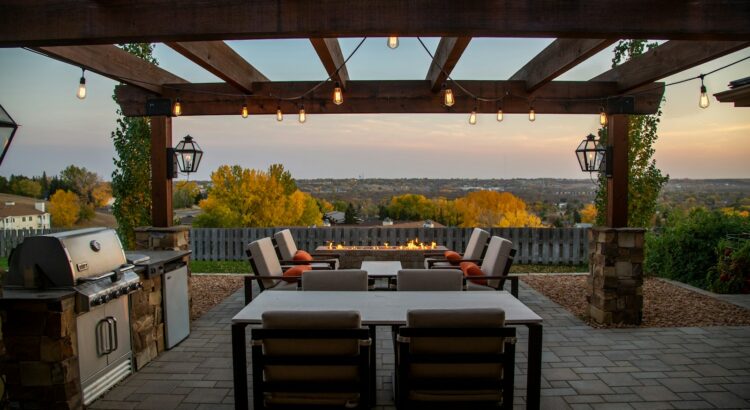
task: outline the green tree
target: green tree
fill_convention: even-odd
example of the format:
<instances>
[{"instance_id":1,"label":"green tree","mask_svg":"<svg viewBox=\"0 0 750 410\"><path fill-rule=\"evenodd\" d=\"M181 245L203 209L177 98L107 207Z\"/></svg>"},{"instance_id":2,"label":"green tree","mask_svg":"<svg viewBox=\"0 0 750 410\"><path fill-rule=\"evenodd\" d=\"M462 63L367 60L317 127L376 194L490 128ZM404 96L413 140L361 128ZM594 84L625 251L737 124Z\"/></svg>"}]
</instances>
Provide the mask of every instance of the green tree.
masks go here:
<instances>
[{"instance_id":1,"label":"green tree","mask_svg":"<svg viewBox=\"0 0 750 410\"><path fill-rule=\"evenodd\" d=\"M39 198L42 192L42 188L39 182L26 178L16 178L11 184L11 191L13 194L23 196L35 198Z\"/></svg>"},{"instance_id":2,"label":"green tree","mask_svg":"<svg viewBox=\"0 0 750 410\"><path fill-rule=\"evenodd\" d=\"M345 211L345 219L344 223L347 224L356 224L357 222L357 212L355 208L352 203L348 203L348 205Z\"/></svg>"},{"instance_id":3,"label":"green tree","mask_svg":"<svg viewBox=\"0 0 750 410\"><path fill-rule=\"evenodd\" d=\"M269 166L268 171L269 175L279 183L283 188L286 195L290 195L295 192L298 188L296 182L289 171L285 170L283 164L273 164Z\"/></svg>"},{"instance_id":4,"label":"green tree","mask_svg":"<svg viewBox=\"0 0 750 410\"><path fill-rule=\"evenodd\" d=\"M195 181L180 181L175 184L173 194L173 209L189 208L193 206L197 197L200 193L200 189Z\"/></svg>"},{"instance_id":5,"label":"green tree","mask_svg":"<svg viewBox=\"0 0 750 410\"><path fill-rule=\"evenodd\" d=\"M78 167L74 165L70 165L60 172L60 177L65 184L71 187L74 192L78 195L82 204L89 204L94 202L93 193L94 189L100 181L99 177L96 173L89 171L84 167Z\"/></svg>"},{"instance_id":6,"label":"green tree","mask_svg":"<svg viewBox=\"0 0 750 410\"><path fill-rule=\"evenodd\" d=\"M118 108L117 128L111 135L116 152L114 160L115 169L112 175L112 192L115 199L113 206L113 213L118 223L118 232L125 247L132 249L135 245L134 227L151 225L151 194L150 137L150 121L145 117L124 117ZM158 65L157 61L153 56L153 44L145 43L121 45L124 50L138 57L153 64Z\"/></svg>"},{"instance_id":7,"label":"green tree","mask_svg":"<svg viewBox=\"0 0 750 410\"><path fill-rule=\"evenodd\" d=\"M654 150L653 146L658 138L657 129L662 112L660 108L654 115L629 115L628 190L628 225L632 227L647 227L652 225L652 221L655 214L658 196L662 188L669 179L669 175L663 175L653 158ZM621 40L615 48L615 54L612 61L613 68L622 63L638 56L658 45L654 43L648 43L644 40ZM599 185L595 202L597 210L597 224L602 225L606 224L607 184L606 175L600 175L598 181ZM601 128L599 134L602 145L607 143L607 128Z\"/></svg>"}]
</instances>

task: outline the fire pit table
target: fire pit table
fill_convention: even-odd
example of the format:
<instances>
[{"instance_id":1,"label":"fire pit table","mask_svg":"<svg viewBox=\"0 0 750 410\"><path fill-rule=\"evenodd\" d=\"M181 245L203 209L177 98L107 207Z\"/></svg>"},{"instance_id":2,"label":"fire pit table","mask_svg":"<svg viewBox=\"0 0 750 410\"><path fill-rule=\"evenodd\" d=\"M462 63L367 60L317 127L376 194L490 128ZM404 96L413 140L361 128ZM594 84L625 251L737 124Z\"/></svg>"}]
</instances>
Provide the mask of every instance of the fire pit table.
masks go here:
<instances>
[{"instance_id":1,"label":"fire pit table","mask_svg":"<svg viewBox=\"0 0 750 410\"><path fill-rule=\"evenodd\" d=\"M372 246L352 246L336 245L320 246L316 248L315 254L324 254L339 255L340 269L359 269L363 261L400 261L403 268L407 269L424 268L425 254L441 254L449 249L444 246L432 245L420 245L413 245L391 246L382 245Z\"/></svg>"}]
</instances>

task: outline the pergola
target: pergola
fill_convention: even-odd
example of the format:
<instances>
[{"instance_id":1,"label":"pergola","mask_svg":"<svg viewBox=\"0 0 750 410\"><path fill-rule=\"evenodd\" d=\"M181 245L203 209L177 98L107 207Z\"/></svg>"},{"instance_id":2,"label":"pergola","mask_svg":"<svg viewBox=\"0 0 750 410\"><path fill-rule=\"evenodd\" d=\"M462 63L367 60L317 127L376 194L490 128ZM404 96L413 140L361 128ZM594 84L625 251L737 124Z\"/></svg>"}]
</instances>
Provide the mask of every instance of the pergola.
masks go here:
<instances>
[{"instance_id":1,"label":"pergola","mask_svg":"<svg viewBox=\"0 0 750 410\"><path fill-rule=\"evenodd\" d=\"M643 0L520 1L512 0L479 0L470 2L417 0L256 0L252 1L154 0L107 1L85 0L5 0L0 15L0 47L29 47L46 55L121 82L116 91L117 100L125 116L145 116L150 98L180 99L184 115L237 115L245 103L253 114L275 114L278 106L285 112L297 111L299 103L282 100L275 96L302 94L317 83L304 81L272 82L222 40L309 38L331 80L308 95L303 102L308 114L471 112L495 113L499 104L463 98L459 90L454 107L442 106L440 89L473 37L553 37L558 38L505 81L460 81L463 87L488 99L502 99L503 113L528 113L531 101L537 114L607 114L612 173L608 181L607 225L614 228L627 226L628 174L628 114L654 114L662 98L665 86L657 80L750 46L750 2L743 0L671 0L656 2ZM441 38L424 80L384 81L359 81L348 76L338 37L432 36ZM151 116L153 225L167 228L172 222L172 183L168 177L166 149L172 146L171 117ZM554 81L557 77L619 40L629 38L669 40L646 54L585 81ZM220 83L192 83L130 54L112 44L131 42L162 42L225 81ZM337 106L330 99L336 82L346 91L346 103Z\"/></svg>"}]
</instances>

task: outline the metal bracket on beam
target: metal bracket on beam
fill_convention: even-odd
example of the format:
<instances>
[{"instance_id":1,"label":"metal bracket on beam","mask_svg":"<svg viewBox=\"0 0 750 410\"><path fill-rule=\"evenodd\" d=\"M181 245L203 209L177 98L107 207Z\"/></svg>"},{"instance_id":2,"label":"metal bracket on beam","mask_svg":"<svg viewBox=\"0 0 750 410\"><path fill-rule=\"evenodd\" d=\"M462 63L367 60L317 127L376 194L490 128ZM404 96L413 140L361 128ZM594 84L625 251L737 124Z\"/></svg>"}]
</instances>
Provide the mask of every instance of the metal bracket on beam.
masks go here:
<instances>
[{"instance_id":1,"label":"metal bracket on beam","mask_svg":"<svg viewBox=\"0 0 750 410\"><path fill-rule=\"evenodd\" d=\"M160 98L158 99L148 99L146 103L146 116L165 116L172 117L172 100L165 98Z\"/></svg>"}]
</instances>

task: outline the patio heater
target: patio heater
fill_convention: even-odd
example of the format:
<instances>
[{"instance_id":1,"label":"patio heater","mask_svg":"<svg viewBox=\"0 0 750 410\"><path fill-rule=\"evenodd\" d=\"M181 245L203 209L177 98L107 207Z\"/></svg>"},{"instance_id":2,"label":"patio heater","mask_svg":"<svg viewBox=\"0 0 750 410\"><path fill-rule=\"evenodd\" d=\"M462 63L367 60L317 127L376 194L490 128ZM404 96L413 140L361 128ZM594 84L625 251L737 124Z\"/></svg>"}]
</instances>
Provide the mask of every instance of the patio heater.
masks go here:
<instances>
[{"instance_id":1,"label":"patio heater","mask_svg":"<svg viewBox=\"0 0 750 410\"><path fill-rule=\"evenodd\" d=\"M2 151L0 154L0 164L1 164L9 148L14 136L15 132L17 131L18 125L10 116L4 108L0 104L0 142L2 145Z\"/></svg>"},{"instance_id":2,"label":"patio heater","mask_svg":"<svg viewBox=\"0 0 750 410\"><path fill-rule=\"evenodd\" d=\"M188 174L197 172L203 153L200 147L189 134L173 148L167 150L168 159L167 163L170 168L167 173L170 178L176 177L177 170L182 173Z\"/></svg>"},{"instance_id":3,"label":"patio heater","mask_svg":"<svg viewBox=\"0 0 750 410\"><path fill-rule=\"evenodd\" d=\"M602 171L602 164L606 163L607 149L602 146L599 139L592 134L589 134L579 145L575 151L578 161L582 171L591 173ZM605 164L605 167L608 171L608 167ZM607 172L608 177L611 172Z\"/></svg>"}]
</instances>

